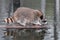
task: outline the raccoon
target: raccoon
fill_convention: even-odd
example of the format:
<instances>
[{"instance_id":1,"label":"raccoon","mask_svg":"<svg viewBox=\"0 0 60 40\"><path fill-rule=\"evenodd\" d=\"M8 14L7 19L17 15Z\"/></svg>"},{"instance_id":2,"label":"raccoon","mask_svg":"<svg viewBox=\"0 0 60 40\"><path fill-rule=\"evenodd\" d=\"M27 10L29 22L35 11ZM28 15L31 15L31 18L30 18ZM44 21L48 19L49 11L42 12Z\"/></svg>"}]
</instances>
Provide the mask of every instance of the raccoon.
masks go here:
<instances>
[{"instance_id":1,"label":"raccoon","mask_svg":"<svg viewBox=\"0 0 60 40\"><path fill-rule=\"evenodd\" d=\"M17 8L17 9L12 16L13 17L7 18L6 17L5 22L8 23L14 23L12 22L19 23L21 25L25 26L25 25L30 23L31 24L37 24L41 25L41 23L40 23L43 18L43 13L39 10L34 9L25 7L21 7Z\"/></svg>"}]
</instances>

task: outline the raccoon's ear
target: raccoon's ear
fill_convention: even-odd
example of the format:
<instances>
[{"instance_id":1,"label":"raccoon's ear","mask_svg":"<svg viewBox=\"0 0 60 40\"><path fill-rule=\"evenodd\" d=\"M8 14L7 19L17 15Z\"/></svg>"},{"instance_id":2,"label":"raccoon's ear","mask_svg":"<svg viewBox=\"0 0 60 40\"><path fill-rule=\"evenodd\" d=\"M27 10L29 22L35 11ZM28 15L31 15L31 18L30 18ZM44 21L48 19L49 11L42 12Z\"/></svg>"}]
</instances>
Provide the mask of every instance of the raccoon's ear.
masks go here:
<instances>
[{"instance_id":1,"label":"raccoon's ear","mask_svg":"<svg viewBox=\"0 0 60 40\"><path fill-rule=\"evenodd\" d=\"M42 21L43 17L43 12L42 14L41 10L34 10L34 13L38 14L36 15L39 16Z\"/></svg>"},{"instance_id":2,"label":"raccoon's ear","mask_svg":"<svg viewBox=\"0 0 60 40\"><path fill-rule=\"evenodd\" d=\"M34 10L33 12L34 14L38 14L39 13L38 10Z\"/></svg>"},{"instance_id":3,"label":"raccoon's ear","mask_svg":"<svg viewBox=\"0 0 60 40\"><path fill-rule=\"evenodd\" d=\"M34 10L34 13L38 15L39 16L43 15L41 11L39 10Z\"/></svg>"}]
</instances>

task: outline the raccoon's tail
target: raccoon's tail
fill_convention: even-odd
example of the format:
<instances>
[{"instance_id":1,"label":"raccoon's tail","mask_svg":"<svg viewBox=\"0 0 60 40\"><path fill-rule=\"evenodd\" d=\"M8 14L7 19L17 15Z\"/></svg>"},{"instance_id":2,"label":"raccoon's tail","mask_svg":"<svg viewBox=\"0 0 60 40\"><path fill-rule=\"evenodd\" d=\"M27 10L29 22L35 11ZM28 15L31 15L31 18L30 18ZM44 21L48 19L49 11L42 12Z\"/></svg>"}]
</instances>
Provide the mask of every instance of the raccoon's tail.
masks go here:
<instances>
[{"instance_id":1,"label":"raccoon's tail","mask_svg":"<svg viewBox=\"0 0 60 40\"><path fill-rule=\"evenodd\" d=\"M9 23L13 23L14 21L12 17L4 19L4 22Z\"/></svg>"}]
</instances>

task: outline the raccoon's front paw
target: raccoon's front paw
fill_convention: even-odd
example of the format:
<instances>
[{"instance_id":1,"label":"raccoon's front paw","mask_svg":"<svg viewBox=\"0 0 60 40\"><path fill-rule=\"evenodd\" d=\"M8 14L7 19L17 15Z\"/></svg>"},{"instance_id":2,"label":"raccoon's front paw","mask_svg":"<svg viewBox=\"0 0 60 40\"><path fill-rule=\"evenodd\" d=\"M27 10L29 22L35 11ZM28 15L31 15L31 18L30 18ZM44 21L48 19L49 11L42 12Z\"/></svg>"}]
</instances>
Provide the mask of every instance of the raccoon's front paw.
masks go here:
<instances>
[{"instance_id":1,"label":"raccoon's front paw","mask_svg":"<svg viewBox=\"0 0 60 40\"><path fill-rule=\"evenodd\" d=\"M33 24L31 25L41 26L43 24L40 23L38 24Z\"/></svg>"}]
</instances>

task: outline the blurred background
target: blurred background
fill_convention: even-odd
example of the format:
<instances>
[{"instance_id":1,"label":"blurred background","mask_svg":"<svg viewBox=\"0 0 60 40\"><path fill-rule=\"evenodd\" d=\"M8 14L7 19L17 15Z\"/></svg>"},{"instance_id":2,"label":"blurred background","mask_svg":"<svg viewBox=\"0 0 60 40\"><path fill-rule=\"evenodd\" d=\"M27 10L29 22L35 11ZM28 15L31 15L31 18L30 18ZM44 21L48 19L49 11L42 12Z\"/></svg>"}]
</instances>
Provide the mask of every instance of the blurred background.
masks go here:
<instances>
[{"instance_id":1,"label":"blurred background","mask_svg":"<svg viewBox=\"0 0 60 40\"><path fill-rule=\"evenodd\" d=\"M38 36L38 37L36 37L37 39L34 39L32 38L32 40L60 40L60 12L59 11L60 11L60 9L59 9L60 7L59 6L60 6L60 0L0 0L0 25L6 25L7 24L2 21L3 19L7 18L13 15L14 12L15 12L16 9L19 7L29 7L29 8L38 9L41 10L43 13L45 18L47 19L47 22L48 22L48 27L50 27L50 29L46 30L46 33L41 35L44 35L43 38L41 39L41 37ZM0 30L1 32L0 32L0 40L13 40L13 39L5 39L1 37L4 36L4 33L5 31L2 30L6 30L5 28L0 28ZM14 40L19 40L19 38L15 39ZM24 40L23 38L20 39ZM28 39L25 39L25 40L28 40ZM26 35L26 34L25 35ZM40 34L39 34L40 35ZM9 37L10 38L10 37ZM39 38L40 38L40 39ZM30 40L31 40L31 39Z\"/></svg>"}]
</instances>

